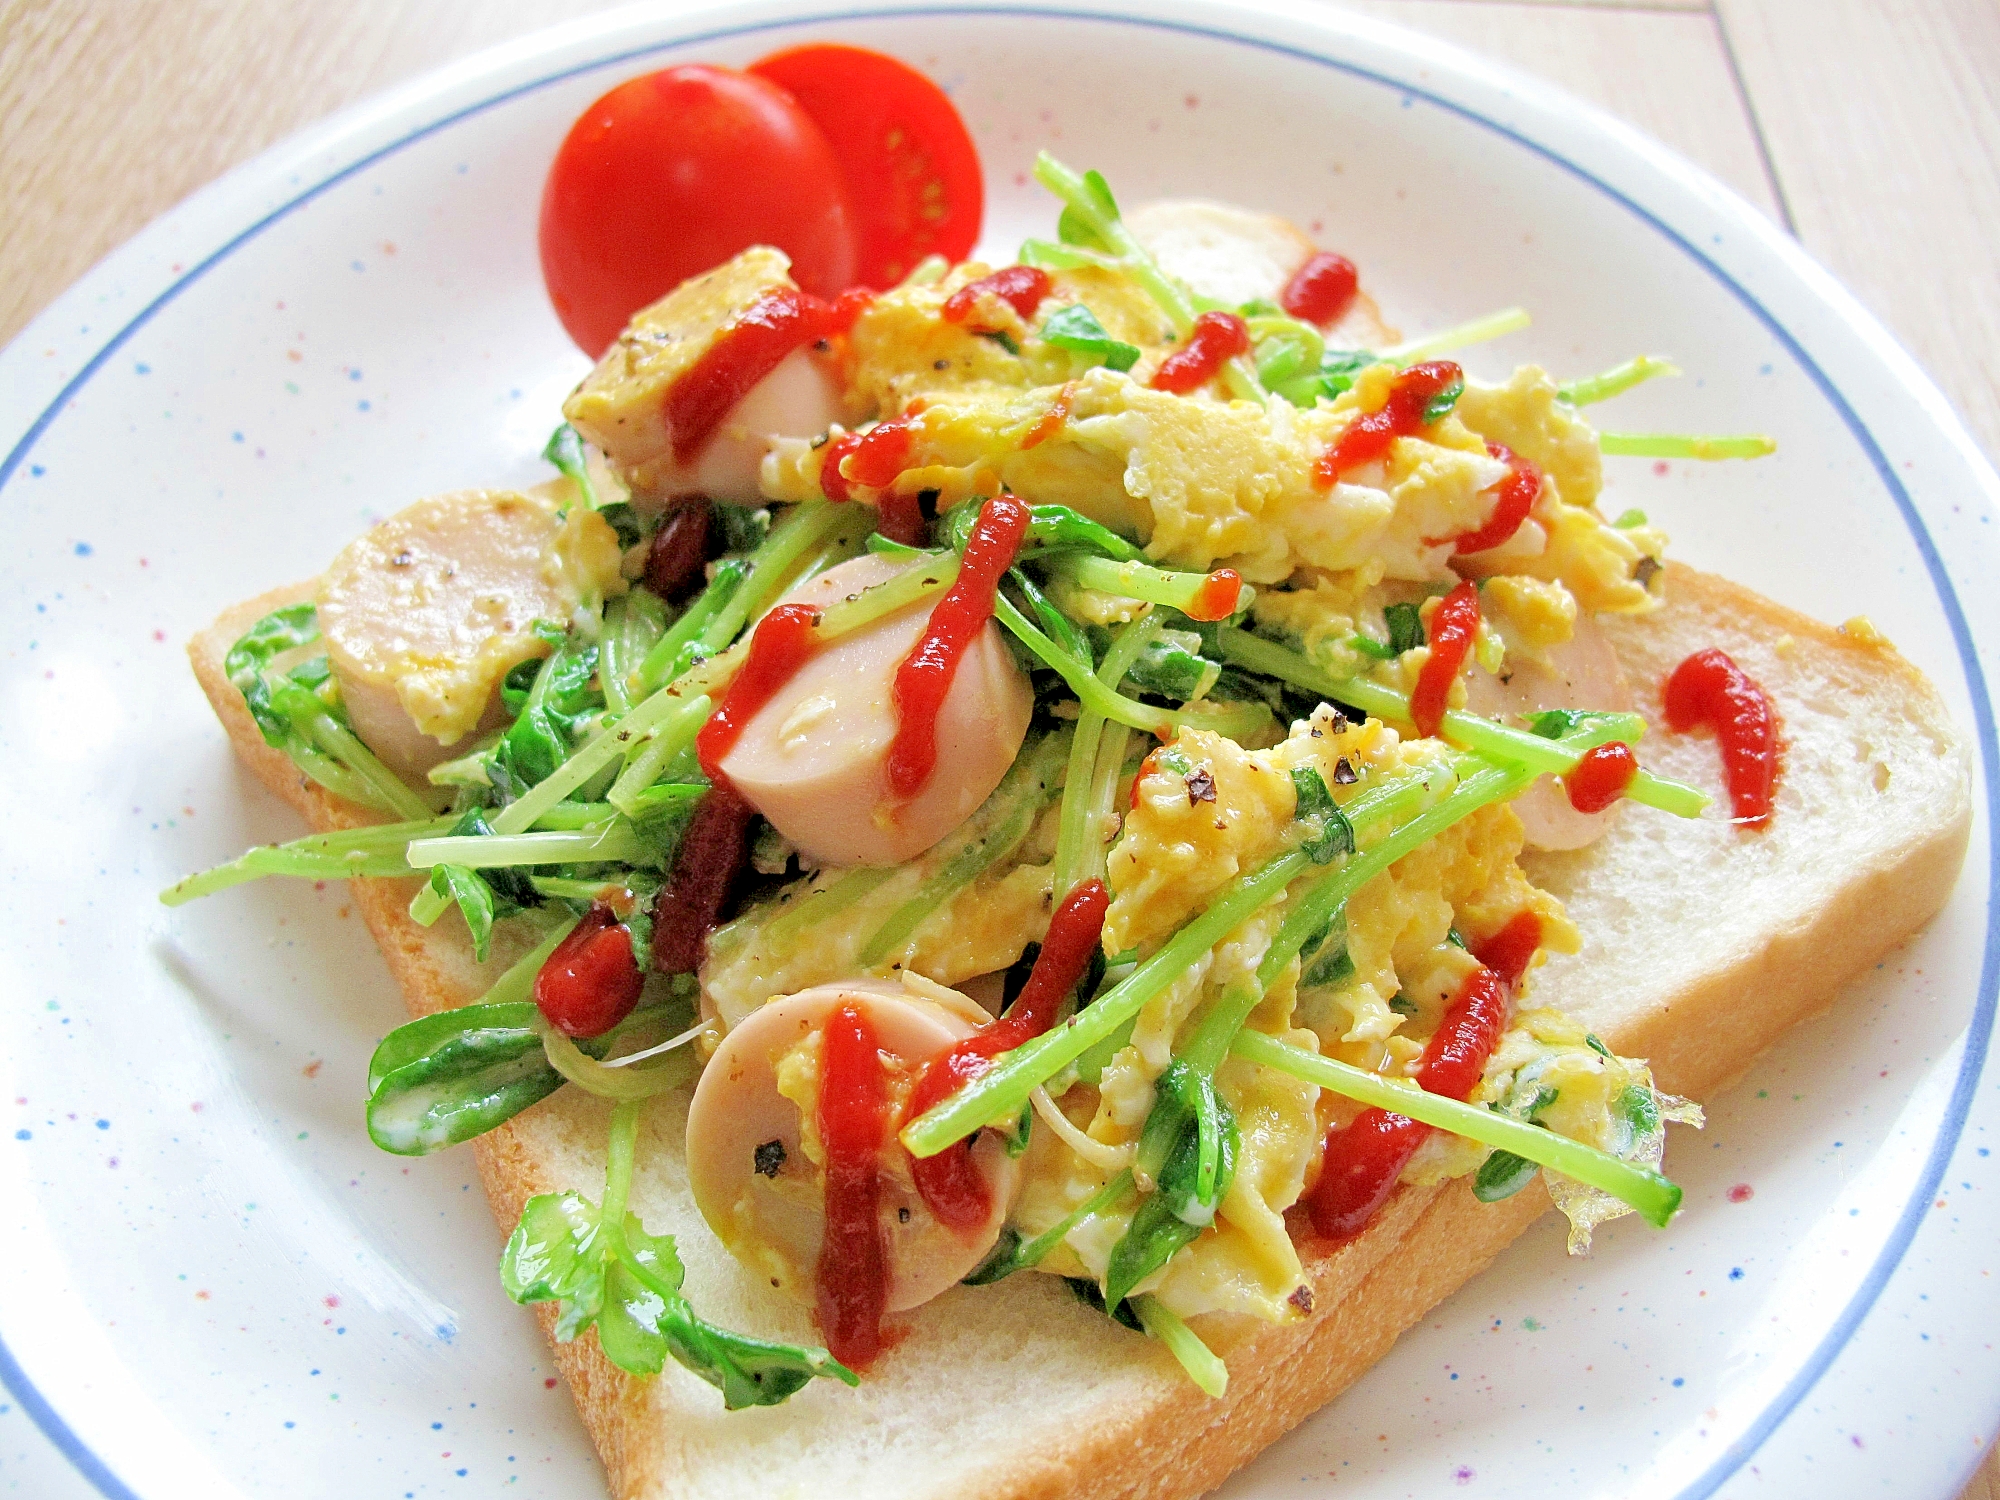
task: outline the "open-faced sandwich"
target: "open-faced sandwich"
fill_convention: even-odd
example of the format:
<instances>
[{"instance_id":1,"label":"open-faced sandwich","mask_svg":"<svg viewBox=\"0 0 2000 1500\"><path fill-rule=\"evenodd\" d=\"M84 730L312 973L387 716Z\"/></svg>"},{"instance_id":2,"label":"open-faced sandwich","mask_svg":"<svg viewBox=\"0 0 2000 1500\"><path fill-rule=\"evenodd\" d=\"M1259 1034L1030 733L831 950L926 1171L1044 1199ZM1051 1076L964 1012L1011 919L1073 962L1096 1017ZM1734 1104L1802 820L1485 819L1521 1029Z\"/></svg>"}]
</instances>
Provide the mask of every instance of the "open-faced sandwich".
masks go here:
<instances>
[{"instance_id":1,"label":"open-faced sandwich","mask_svg":"<svg viewBox=\"0 0 2000 1500\"><path fill-rule=\"evenodd\" d=\"M370 1067L369 1132L385 1150L419 1154L471 1140L507 1239L500 1282L541 1314L618 1495L1179 1496L1205 1489L1336 1393L1553 1201L1581 1252L1604 1220L1633 1210L1664 1227L1681 1195L1660 1170L1668 1127L1943 902L1968 834L1968 763L1931 687L1860 620L1834 631L1665 559L1666 538L1637 511L1606 517L1604 452L1752 457L1762 439L1605 438L1583 409L1671 367L1652 359L1571 381L1530 366L1485 384L1447 356L1516 319L1402 343L1336 257L1278 219L1198 202L1121 213L1106 183L1043 157L1036 174L1063 204L1059 232L1005 265L918 259L881 291L816 297L773 247L743 248L636 312L567 404L548 455L562 474L532 491L464 490L416 501L353 542L317 580L236 607L192 644L195 669L242 755L314 830L173 888L176 902L264 874L348 877L417 1018L383 1040Z\"/></svg>"}]
</instances>

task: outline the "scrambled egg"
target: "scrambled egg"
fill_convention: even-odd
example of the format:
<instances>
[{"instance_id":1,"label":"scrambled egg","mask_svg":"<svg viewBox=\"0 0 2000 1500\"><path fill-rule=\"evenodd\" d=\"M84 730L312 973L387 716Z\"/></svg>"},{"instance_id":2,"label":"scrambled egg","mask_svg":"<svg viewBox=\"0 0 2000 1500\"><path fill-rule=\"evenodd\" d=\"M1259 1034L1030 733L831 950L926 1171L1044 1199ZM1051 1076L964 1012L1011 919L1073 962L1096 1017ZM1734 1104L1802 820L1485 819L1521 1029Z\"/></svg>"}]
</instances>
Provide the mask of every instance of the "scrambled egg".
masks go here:
<instances>
[{"instance_id":1,"label":"scrambled egg","mask_svg":"<svg viewBox=\"0 0 2000 1500\"><path fill-rule=\"evenodd\" d=\"M852 414L910 427L909 460L892 487L944 508L1004 490L1071 508L1137 539L1155 562L1180 569L1233 568L1258 588L1252 617L1337 677L1368 671L1407 691L1429 654L1421 644L1392 657L1384 644L1384 609L1412 604L1427 621L1439 597L1465 575L1483 584L1478 662L1496 673L1509 653L1534 658L1569 641L1581 612L1641 612L1657 602L1664 537L1645 526L1612 526L1596 510L1602 479L1597 437L1543 371L1527 366L1496 387L1469 383L1453 410L1328 487L1315 483L1314 464L1353 422L1384 405L1397 372L1386 363L1361 367L1348 391L1310 407L1153 391L1148 378L1175 343L1160 313L1129 280L1093 270L1063 272L1030 318L989 294L958 322L942 315L946 301L989 271L975 262L875 299L837 353ZM1521 821L1502 804L1475 812L1359 888L1326 938L1264 987L1251 1028L1378 1073L1408 1078L1453 998L1478 966L1470 952L1523 912L1538 917L1546 949L1575 952L1579 937L1559 905L1521 872ZM1449 747L1323 707L1264 749L1191 728L1145 757L1108 859L1105 954L1144 957L1240 880L1306 837L1292 772L1311 768L1341 805L1393 778L1442 798L1457 781ZM892 950L870 939L937 874L933 857L858 888L851 873L823 871L715 933L702 981L709 1010L729 1023L777 994L863 972L902 969L951 986L1006 968L1046 932L1051 901L1050 816L1026 845L941 902ZM1329 1122L1351 1117L1354 1107L1286 1075L1228 1058L1215 1078L1242 1136L1236 1174L1212 1224L1141 1286L1182 1316L1226 1311L1282 1321L1311 1308L1285 1215L1313 1183ZM1056 1225L1129 1164L1174 1049L1229 986L1256 973L1291 908L1289 896L1250 916L1149 1003L1125 1034L1050 1083L1061 1126L1031 1131L1015 1228L1030 1236ZM1473 1100L1625 1154L1658 1152L1658 1122L1680 1107L1656 1093L1643 1063L1612 1057L1555 1011L1524 1010L1498 1048ZM1137 1204L1131 1195L1080 1222L1040 1269L1100 1280ZM1457 558L1456 539L1487 524L1510 469L1496 446L1533 462L1544 478L1526 521L1505 545ZM1140 356L1128 373L1100 367L1039 337L1048 315L1079 302ZM774 501L818 498L827 442L785 442L764 461L762 488ZM1409 1165L1406 1181L1429 1182L1478 1170L1486 1148L1438 1133ZM1061 602L1098 625L1136 618L1145 605L1072 588ZM1584 1237L1603 1205L1568 1196Z\"/></svg>"}]
</instances>

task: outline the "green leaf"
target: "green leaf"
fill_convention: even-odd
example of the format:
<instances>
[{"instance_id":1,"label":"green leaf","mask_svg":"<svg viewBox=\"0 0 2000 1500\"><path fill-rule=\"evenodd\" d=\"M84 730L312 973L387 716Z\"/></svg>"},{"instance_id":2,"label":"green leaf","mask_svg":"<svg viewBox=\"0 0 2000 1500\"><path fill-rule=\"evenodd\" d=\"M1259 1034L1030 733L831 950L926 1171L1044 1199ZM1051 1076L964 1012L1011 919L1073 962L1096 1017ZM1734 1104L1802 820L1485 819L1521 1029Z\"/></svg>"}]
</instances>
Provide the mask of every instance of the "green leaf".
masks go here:
<instances>
[{"instance_id":1,"label":"green leaf","mask_svg":"<svg viewBox=\"0 0 2000 1500\"><path fill-rule=\"evenodd\" d=\"M1319 771L1311 766L1296 766L1290 772L1296 795L1295 818L1308 828L1301 846L1317 866L1354 853L1356 846L1354 828L1332 797Z\"/></svg>"},{"instance_id":2,"label":"green leaf","mask_svg":"<svg viewBox=\"0 0 2000 1500\"><path fill-rule=\"evenodd\" d=\"M1326 948L1303 972L1299 981L1299 988L1332 988L1346 983L1355 974L1355 967L1344 939L1339 945Z\"/></svg>"},{"instance_id":3,"label":"green leaf","mask_svg":"<svg viewBox=\"0 0 2000 1500\"><path fill-rule=\"evenodd\" d=\"M1639 508L1628 508L1613 521L1613 527L1620 529L1630 529L1647 526L1648 522L1647 513Z\"/></svg>"},{"instance_id":4,"label":"green leaf","mask_svg":"<svg viewBox=\"0 0 2000 1500\"><path fill-rule=\"evenodd\" d=\"M588 471L585 449L581 437L569 423L565 422L555 429L544 448L542 457L576 485L584 504L593 509L597 508L597 495Z\"/></svg>"},{"instance_id":5,"label":"green leaf","mask_svg":"<svg viewBox=\"0 0 2000 1500\"><path fill-rule=\"evenodd\" d=\"M1166 1264L1178 1251L1195 1240L1202 1231L1202 1226L1188 1224L1180 1218L1162 1193L1157 1192L1142 1200L1125 1235L1120 1239L1109 1257L1102 1299L1106 1306L1118 1307L1137 1285Z\"/></svg>"},{"instance_id":6,"label":"green leaf","mask_svg":"<svg viewBox=\"0 0 2000 1500\"><path fill-rule=\"evenodd\" d=\"M1040 620L1042 627L1057 646L1086 670L1095 670L1096 662L1091 646L1077 625L1048 599L1020 568L1013 568L1008 574Z\"/></svg>"},{"instance_id":7,"label":"green leaf","mask_svg":"<svg viewBox=\"0 0 2000 1500\"><path fill-rule=\"evenodd\" d=\"M1548 709L1526 717L1526 722L1530 732L1543 739L1560 739L1593 722L1618 717L1604 712L1575 709Z\"/></svg>"},{"instance_id":8,"label":"green leaf","mask_svg":"<svg viewBox=\"0 0 2000 1500\"><path fill-rule=\"evenodd\" d=\"M1418 606L1412 603L1389 604L1383 611L1388 629L1391 656L1399 656L1405 652L1425 645L1427 640Z\"/></svg>"},{"instance_id":9,"label":"green leaf","mask_svg":"<svg viewBox=\"0 0 2000 1500\"><path fill-rule=\"evenodd\" d=\"M320 640L315 604L310 600L288 605L263 617L232 645L224 660L224 672L240 693L267 743L282 748L293 733L291 719L273 704L271 690L264 677L265 668L277 655Z\"/></svg>"},{"instance_id":10,"label":"green leaf","mask_svg":"<svg viewBox=\"0 0 2000 1500\"><path fill-rule=\"evenodd\" d=\"M765 543L770 531L771 517L768 509L716 502L713 513L721 523L724 549L728 553L753 553Z\"/></svg>"},{"instance_id":11,"label":"green leaf","mask_svg":"<svg viewBox=\"0 0 2000 1500\"><path fill-rule=\"evenodd\" d=\"M1140 691L1184 703L1200 697L1212 689L1221 676L1221 664L1201 655L1201 636L1193 631L1165 630L1150 639L1127 670L1126 681Z\"/></svg>"},{"instance_id":12,"label":"green leaf","mask_svg":"<svg viewBox=\"0 0 2000 1500\"><path fill-rule=\"evenodd\" d=\"M398 1155L423 1155L483 1134L555 1091L564 1082L547 1059L531 1019L532 1005L473 1006L425 1018L385 1037L370 1065L370 1093L366 1113L369 1135L378 1147Z\"/></svg>"},{"instance_id":13,"label":"green leaf","mask_svg":"<svg viewBox=\"0 0 2000 1500\"><path fill-rule=\"evenodd\" d=\"M1480 1202L1493 1203L1512 1196L1526 1187L1540 1170L1538 1165L1506 1150L1494 1150L1480 1167L1473 1181L1473 1193Z\"/></svg>"},{"instance_id":14,"label":"green leaf","mask_svg":"<svg viewBox=\"0 0 2000 1500\"><path fill-rule=\"evenodd\" d=\"M471 938L476 962L484 963L488 955L495 908L493 891L475 871L458 865L437 865L431 870L430 887L438 895L457 905L466 922Z\"/></svg>"},{"instance_id":15,"label":"green leaf","mask_svg":"<svg viewBox=\"0 0 2000 1500\"><path fill-rule=\"evenodd\" d=\"M1009 333L1003 330L981 331L977 336L988 340L998 345L1011 355L1018 357L1021 353L1021 348L1017 340Z\"/></svg>"},{"instance_id":16,"label":"green leaf","mask_svg":"<svg viewBox=\"0 0 2000 1500\"><path fill-rule=\"evenodd\" d=\"M1637 1136L1646 1136L1661 1129L1661 1118L1655 1097L1651 1090L1639 1084L1627 1085L1619 1096L1615 1108Z\"/></svg>"},{"instance_id":17,"label":"green leaf","mask_svg":"<svg viewBox=\"0 0 2000 1500\"><path fill-rule=\"evenodd\" d=\"M560 1302L555 1330L558 1341L571 1341L597 1321L604 1303L607 1277L597 1206L573 1191L532 1197L503 1251L500 1266L501 1284L509 1297L522 1305L543 1301Z\"/></svg>"},{"instance_id":18,"label":"green leaf","mask_svg":"<svg viewBox=\"0 0 2000 1500\"><path fill-rule=\"evenodd\" d=\"M1399 653L1394 646L1358 632L1350 637L1348 644L1357 651L1378 661L1388 661L1396 659Z\"/></svg>"},{"instance_id":19,"label":"green leaf","mask_svg":"<svg viewBox=\"0 0 2000 1500\"><path fill-rule=\"evenodd\" d=\"M598 508L598 513L613 529L621 549L630 549L645 540L647 535L646 527L638 514L628 502L617 501Z\"/></svg>"},{"instance_id":20,"label":"green leaf","mask_svg":"<svg viewBox=\"0 0 2000 1500\"><path fill-rule=\"evenodd\" d=\"M1451 412L1464 392L1465 385L1462 375L1456 378L1435 396L1426 407L1422 419L1426 425L1438 421Z\"/></svg>"},{"instance_id":21,"label":"green leaf","mask_svg":"<svg viewBox=\"0 0 2000 1500\"><path fill-rule=\"evenodd\" d=\"M1107 332L1092 311L1081 302L1061 307L1044 321L1040 335L1044 342L1085 356L1091 362L1121 372L1130 370L1140 357L1140 348L1115 339Z\"/></svg>"},{"instance_id":22,"label":"green leaf","mask_svg":"<svg viewBox=\"0 0 2000 1500\"><path fill-rule=\"evenodd\" d=\"M1614 1056L1604 1043L1593 1033L1587 1033L1585 1039L1587 1045L1605 1059L1610 1059Z\"/></svg>"}]
</instances>

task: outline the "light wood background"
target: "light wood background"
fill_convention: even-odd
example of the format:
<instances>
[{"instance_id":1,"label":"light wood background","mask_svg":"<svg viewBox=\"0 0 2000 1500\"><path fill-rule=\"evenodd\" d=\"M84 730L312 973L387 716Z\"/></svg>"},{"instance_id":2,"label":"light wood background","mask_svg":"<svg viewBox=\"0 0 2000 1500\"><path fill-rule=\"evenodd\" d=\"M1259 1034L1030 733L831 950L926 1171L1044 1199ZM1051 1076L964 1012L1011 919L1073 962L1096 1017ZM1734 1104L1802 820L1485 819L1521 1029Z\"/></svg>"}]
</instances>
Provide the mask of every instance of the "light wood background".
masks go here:
<instances>
[{"instance_id":1,"label":"light wood background","mask_svg":"<svg viewBox=\"0 0 2000 1500\"><path fill-rule=\"evenodd\" d=\"M2000 71L2000 0L1341 0L1353 9L1418 28L1512 63L1623 116L1706 167L1791 231L1889 324L1941 384L1990 456L2000 451L2000 101L1988 80ZM0 0L0 344L98 259L184 195L296 129L374 91L476 49L602 7L602 0L350 0L338 5L299 0ZM91 1493L18 1413L0 1402L0 1491L54 1499ZM1976 1476L1961 1500L2000 1500L2000 1454Z\"/></svg>"}]
</instances>

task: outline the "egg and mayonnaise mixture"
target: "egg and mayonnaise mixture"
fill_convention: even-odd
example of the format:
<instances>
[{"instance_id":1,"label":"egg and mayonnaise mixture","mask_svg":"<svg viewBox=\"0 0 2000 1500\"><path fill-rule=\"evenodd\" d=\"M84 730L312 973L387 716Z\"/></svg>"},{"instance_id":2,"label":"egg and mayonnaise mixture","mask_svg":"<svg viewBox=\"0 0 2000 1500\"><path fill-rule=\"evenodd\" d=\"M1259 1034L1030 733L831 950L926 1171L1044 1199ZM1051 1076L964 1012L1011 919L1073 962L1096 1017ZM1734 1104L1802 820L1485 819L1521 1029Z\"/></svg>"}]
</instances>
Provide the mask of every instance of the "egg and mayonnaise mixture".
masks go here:
<instances>
[{"instance_id":1,"label":"egg and mayonnaise mixture","mask_svg":"<svg viewBox=\"0 0 2000 1500\"><path fill-rule=\"evenodd\" d=\"M1495 385L1453 379L1359 461L1330 473L1326 456L1408 400L1395 337L1364 296L1322 328L1286 321L1272 300L1314 248L1290 225L1208 204L1158 205L1131 217L1180 295L1240 308L1250 342L1190 382L1198 345L1151 288L1099 256L1047 268L925 265L895 289L828 307L804 299L780 253L762 246L641 310L564 406L574 441L571 478L533 493L461 491L392 517L341 555L316 595L332 688L360 739L397 773L455 788L453 844L499 834L521 844L522 865L490 878L486 921L537 901L569 903L613 957L563 971L569 1000L535 997L551 1026L617 1046L652 968L694 968L706 1060L688 1127L690 1183L709 1226L763 1280L825 1312L833 1171L821 1121L829 1026L864 1017L878 1041L888 1115L872 1208L892 1312L1038 1246L1032 1268L1103 1286L1115 1282L1123 1245L1160 1229L1148 1127L1203 1023L1250 996L1240 1024L1385 1079L1418 1080L1429 1044L1491 967L1475 955L1526 929L1511 1006L1467 1101L1635 1162L1659 1161L1666 1120L1699 1116L1533 994L1532 963L1580 938L1559 905L1528 880L1523 847L1578 848L1620 810L1577 811L1553 776L1441 823L1349 893L1304 941L1283 938L1315 908L1297 879L1167 975L1131 1016L972 1137L963 1222L946 1224L895 1133L919 1115L925 1069L1033 988L1053 916L1102 882L1101 930L1065 1017L1144 971L1243 884L1285 858L1357 859L1442 808L1477 769L1460 745L1418 733L1413 705L1514 725L1554 710L1615 714L1630 707L1616 657L1594 620L1652 608L1665 540L1641 516L1609 522L1596 435L1549 374L1530 366ZM1331 1136L1360 1108L1292 1072L1225 1054L1208 1066L1230 1162L1213 1200L1128 1291L1181 1320L1215 1313L1302 1318L1312 1308L1299 1246ZM1009 495L1032 510L1034 532L992 610L973 618L929 726L932 762L893 795L906 753L906 668L974 566L986 501ZM1533 1174L1487 1146L1432 1130L1396 1170L1408 1183L1474 1175L1495 1198ZM1288 337L1326 374L1303 396L1242 389L1251 362L1275 369ZM1551 1190L1586 1245L1591 1227L1624 1206L1550 1172ZM411 907L427 921L456 900L473 922L466 881L434 881ZM1492 544L1461 551L1527 477L1519 508ZM575 977L616 968L626 989L613 1005ZM575 1056L564 1075L590 1087L595 1054ZM762 878L745 896L737 870L745 848ZM731 384L728 358L763 374Z\"/></svg>"}]
</instances>

